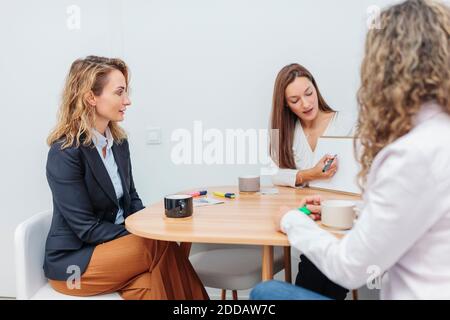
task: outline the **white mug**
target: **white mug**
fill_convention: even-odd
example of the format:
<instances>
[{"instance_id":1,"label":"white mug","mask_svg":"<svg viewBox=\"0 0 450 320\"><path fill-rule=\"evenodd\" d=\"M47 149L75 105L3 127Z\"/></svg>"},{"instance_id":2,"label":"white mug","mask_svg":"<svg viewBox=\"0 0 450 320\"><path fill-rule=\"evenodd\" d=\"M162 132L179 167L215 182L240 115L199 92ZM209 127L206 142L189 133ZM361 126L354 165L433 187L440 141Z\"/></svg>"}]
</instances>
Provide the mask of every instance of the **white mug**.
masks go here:
<instances>
[{"instance_id":1,"label":"white mug","mask_svg":"<svg viewBox=\"0 0 450 320\"><path fill-rule=\"evenodd\" d=\"M238 179L239 191L242 192L256 192L260 191L260 176L240 176Z\"/></svg>"},{"instance_id":2,"label":"white mug","mask_svg":"<svg viewBox=\"0 0 450 320\"><path fill-rule=\"evenodd\" d=\"M354 201L346 200L326 200L321 202L321 206L322 224L325 226L337 229L346 230L351 229L353 226L357 211L356 203Z\"/></svg>"}]
</instances>

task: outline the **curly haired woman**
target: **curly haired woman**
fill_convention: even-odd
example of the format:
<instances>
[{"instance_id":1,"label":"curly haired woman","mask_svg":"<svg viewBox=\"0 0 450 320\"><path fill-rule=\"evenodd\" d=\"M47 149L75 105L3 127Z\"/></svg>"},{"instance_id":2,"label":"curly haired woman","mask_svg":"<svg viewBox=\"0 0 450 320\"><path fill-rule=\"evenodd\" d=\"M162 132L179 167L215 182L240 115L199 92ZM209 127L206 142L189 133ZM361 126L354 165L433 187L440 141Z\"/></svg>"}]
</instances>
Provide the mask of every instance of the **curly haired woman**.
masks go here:
<instances>
[{"instance_id":1,"label":"curly haired woman","mask_svg":"<svg viewBox=\"0 0 450 320\"><path fill-rule=\"evenodd\" d=\"M361 86L358 93L360 109L357 133L362 146L359 160L362 166L360 178L364 191L364 204L359 218L353 229L340 240L317 226L311 219L297 211L280 210L278 218L282 231L288 235L290 242L308 257L328 278L346 288L353 289L374 282L374 277L381 277L381 299L450 299L450 165L450 8L443 3L429 0L410 0L391 7L380 14L381 29L373 29L368 32L361 72ZM303 288L277 282L268 282L259 285L252 291L251 298L314 299L326 298ZM314 196L302 200L312 211L320 212L320 197Z\"/></svg>"}]
</instances>

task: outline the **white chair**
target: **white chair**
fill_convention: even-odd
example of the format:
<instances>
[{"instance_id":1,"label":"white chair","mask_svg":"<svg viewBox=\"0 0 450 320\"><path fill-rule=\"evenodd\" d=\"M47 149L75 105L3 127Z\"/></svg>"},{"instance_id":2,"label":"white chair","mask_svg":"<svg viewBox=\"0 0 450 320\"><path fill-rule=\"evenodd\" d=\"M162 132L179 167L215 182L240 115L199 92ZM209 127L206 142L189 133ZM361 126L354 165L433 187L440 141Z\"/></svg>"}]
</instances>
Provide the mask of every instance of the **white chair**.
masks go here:
<instances>
[{"instance_id":1,"label":"white chair","mask_svg":"<svg viewBox=\"0 0 450 320\"><path fill-rule=\"evenodd\" d=\"M238 299L237 290L244 290L252 288L261 281L262 269L262 246L243 246L237 245L233 246L227 245L208 245L205 250L197 253L193 253L189 258L193 266L204 286L213 288L222 289L221 297L224 301L226 298L226 290L232 290L234 300ZM287 254L286 261L284 258L284 250L280 247L274 247L274 256L273 271L275 275L285 267L285 280L291 283L290 253Z\"/></svg>"},{"instance_id":2,"label":"white chair","mask_svg":"<svg viewBox=\"0 0 450 320\"><path fill-rule=\"evenodd\" d=\"M87 297L80 297L65 295L54 290L49 284L47 279L44 275L43 266L45 243L50 226L52 217L52 211L46 211L35 215L18 225L15 231L15 258L16 280L16 298L20 300L79 300L83 299L100 300L117 300L122 299L118 293L114 293Z\"/></svg>"}]
</instances>

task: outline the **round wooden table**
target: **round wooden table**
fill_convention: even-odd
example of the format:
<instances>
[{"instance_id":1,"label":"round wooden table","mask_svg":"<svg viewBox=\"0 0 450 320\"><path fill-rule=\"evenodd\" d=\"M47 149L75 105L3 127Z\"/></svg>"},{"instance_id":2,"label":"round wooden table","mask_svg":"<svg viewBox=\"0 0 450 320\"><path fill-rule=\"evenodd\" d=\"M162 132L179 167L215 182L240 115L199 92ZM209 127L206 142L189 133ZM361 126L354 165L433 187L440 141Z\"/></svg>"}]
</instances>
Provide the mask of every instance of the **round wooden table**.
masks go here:
<instances>
[{"instance_id":1,"label":"round wooden table","mask_svg":"<svg viewBox=\"0 0 450 320\"><path fill-rule=\"evenodd\" d=\"M271 195L263 195L259 193L239 193L237 186L219 186L217 187L206 187L192 189L185 192L204 190L208 190L208 197L222 200L226 203L201 207L194 207L194 212L192 218L182 219L169 219L165 217L163 199L128 217L125 221L126 228L129 232L142 237L161 240L181 242L181 246L188 256L192 243L234 244L257 245L263 246L262 255L262 281L273 279L273 246L284 246L286 274L290 283L290 245L286 236L278 231L273 218L281 206L287 206L297 208L302 198L308 195L320 194L324 199L339 199L360 200L360 196L306 188L297 189L277 186L279 193ZM227 199L214 196L213 191L236 193L236 199ZM336 233L338 237L343 235Z\"/></svg>"}]
</instances>

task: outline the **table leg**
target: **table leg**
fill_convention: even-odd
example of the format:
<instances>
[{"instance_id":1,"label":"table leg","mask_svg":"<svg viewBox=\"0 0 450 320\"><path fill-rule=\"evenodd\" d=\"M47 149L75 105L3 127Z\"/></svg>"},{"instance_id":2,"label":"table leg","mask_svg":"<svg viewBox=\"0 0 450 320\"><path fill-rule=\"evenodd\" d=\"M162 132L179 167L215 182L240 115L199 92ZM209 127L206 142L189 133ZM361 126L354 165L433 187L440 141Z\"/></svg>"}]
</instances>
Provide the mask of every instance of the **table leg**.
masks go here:
<instances>
[{"instance_id":1,"label":"table leg","mask_svg":"<svg viewBox=\"0 0 450 320\"><path fill-rule=\"evenodd\" d=\"M283 247L284 251L284 259L285 277L285 281L289 283L292 283L291 268L291 250L290 246L286 246L288 247Z\"/></svg>"},{"instance_id":2,"label":"table leg","mask_svg":"<svg viewBox=\"0 0 450 320\"><path fill-rule=\"evenodd\" d=\"M189 257L190 252L192 244L193 243L187 242L181 242L180 245L181 250L185 256Z\"/></svg>"},{"instance_id":3,"label":"table leg","mask_svg":"<svg viewBox=\"0 0 450 320\"><path fill-rule=\"evenodd\" d=\"M272 280L273 278L273 250L274 252L273 246L268 245L264 245L263 247L262 264L262 281Z\"/></svg>"}]
</instances>

